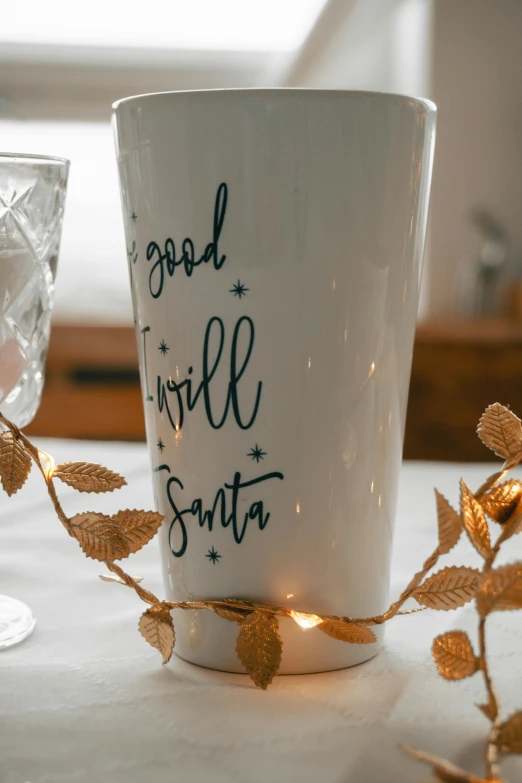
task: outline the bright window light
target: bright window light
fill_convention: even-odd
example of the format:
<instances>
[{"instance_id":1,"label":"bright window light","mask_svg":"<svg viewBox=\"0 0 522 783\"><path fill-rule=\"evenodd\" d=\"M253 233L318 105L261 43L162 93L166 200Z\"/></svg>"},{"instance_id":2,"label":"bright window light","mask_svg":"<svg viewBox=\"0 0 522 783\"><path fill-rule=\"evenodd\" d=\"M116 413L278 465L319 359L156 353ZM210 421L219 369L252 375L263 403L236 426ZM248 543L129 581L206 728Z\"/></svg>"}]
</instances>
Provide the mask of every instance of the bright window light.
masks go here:
<instances>
[{"instance_id":1,"label":"bright window light","mask_svg":"<svg viewBox=\"0 0 522 783\"><path fill-rule=\"evenodd\" d=\"M150 48L251 51L292 51L300 46L308 34L325 4L325 0L213 0L148 0L144 3L119 0L91 0L87 3L76 3L69 0L25 0L11 5L10 12L3 15L0 31L0 43L19 43L118 47L122 46Z\"/></svg>"},{"instance_id":2,"label":"bright window light","mask_svg":"<svg viewBox=\"0 0 522 783\"><path fill-rule=\"evenodd\" d=\"M0 120L0 143L2 151L64 156L71 160L71 164L56 284L55 316L58 321L66 322L123 324L132 325L132 312L125 242L112 130L109 122L27 122L12 120Z\"/></svg>"}]
</instances>

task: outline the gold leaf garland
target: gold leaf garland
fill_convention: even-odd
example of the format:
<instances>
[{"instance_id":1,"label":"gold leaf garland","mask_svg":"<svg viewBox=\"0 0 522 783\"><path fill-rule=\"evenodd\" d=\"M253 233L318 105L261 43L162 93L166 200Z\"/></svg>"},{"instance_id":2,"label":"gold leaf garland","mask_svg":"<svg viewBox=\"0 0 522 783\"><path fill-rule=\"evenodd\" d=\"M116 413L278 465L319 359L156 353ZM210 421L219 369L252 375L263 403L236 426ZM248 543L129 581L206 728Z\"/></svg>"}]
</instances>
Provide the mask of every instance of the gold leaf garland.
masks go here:
<instances>
[{"instance_id":1,"label":"gold leaf garland","mask_svg":"<svg viewBox=\"0 0 522 783\"><path fill-rule=\"evenodd\" d=\"M508 611L522 608L522 563L515 563L488 572L483 578L476 594L477 608L482 618L494 611Z\"/></svg>"},{"instance_id":2,"label":"gold leaf garland","mask_svg":"<svg viewBox=\"0 0 522 783\"><path fill-rule=\"evenodd\" d=\"M81 492L92 493L97 493L110 492L127 484L126 480L121 476L100 465L86 462L74 462L57 465L53 472L53 476L77 490Z\"/></svg>"},{"instance_id":3,"label":"gold leaf garland","mask_svg":"<svg viewBox=\"0 0 522 783\"><path fill-rule=\"evenodd\" d=\"M126 537L118 524L109 517L99 513L87 512L82 514L78 514L71 518L70 532L76 538L87 557L101 561L116 560L124 558L130 554L130 548Z\"/></svg>"},{"instance_id":4,"label":"gold leaf garland","mask_svg":"<svg viewBox=\"0 0 522 783\"><path fill-rule=\"evenodd\" d=\"M480 555L484 557L488 557L491 550L491 546L489 530L483 507L480 502L476 500L473 495L462 478L460 483L461 495L461 514L465 529L472 544Z\"/></svg>"},{"instance_id":5,"label":"gold leaf garland","mask_svg":"<svg viewBox=\"0 0 522 783\"><path fill-rule=\"evenodd\" d=\"M500 727L499 731L498 744L503 753L513 753L522 754L522 712L517 712L505 721Z\"/></svg>"},{"instance_id":6,"label":"gold leaf garland","mask_svg":"<svg viewBox=\"0 0 522 783\"><path fill-rule=\"evenodd\" d=\"M487 703L489 704L476 704L477 708L491 721L495 721L495 710L493 704Z\"/></svg>"},{"instance_id":7,"label":"gold leaf garland","mask_svg":"<svg viewBox=\"0 0 522 783\"><path fill-rule=\"evenodd\" d=\"M479 668L480 663L475 655L469 638L465 632L459 631L452 631L436 637L433 643L432 652L439 674L447 680L459 680L473 675Z\"/></svg>"},{"instance_id":8,"label":"gold leaf garland","mask_svg":"<svg viewBox=\"0 0 522 783\"><path fill-rule=\"evenodd\" d=\"M154 606L160 603L159 599L154 594L140 586L141 578L134 578L128 574L125 573L122 568L115 563L110 561L105 561L105 564L108 568L117 578L117 582L135 590L139 597L146 603L152 606ZM104 574L99 577L103 579Z\"/></svg>"},{"instance_id":9,"label":"gold leaf garland","mask_svg":"<svg viewBox=\"0 0 522 783\"><path fill-rule=\"evenodd\" d=\"M225 608L215 608L214 611L215 614L223 619L241 624L248 616L248 614L244 612L238 611L237 609L224 607Z\"/></svg>"},{"instance_id":10,"label":"gold leaf garland","mask_svg":"<svg viewBox=\"0 0 522 783\"><path fill-rule=\"evenodd\" d=\"M22 488L29 475L32 465L30 456L27 452L15 428L2 433L0 436L0 480L4 489L8 496L11 496Z\"/></svg>"},{"instance_id":11,"label":"gold leaf garland","mask_svg":"<svg viewBox=\"0 0 522 783\"><path fill-rule=\"evenodd\" d=\"M486 619L492 612L522 609L522 562L493 568L502 544L522 530L522 482L511 480L500 483L508 471L522 461L522 422L507 408L496 403L486 410L479 423L478 433L483 442L505 461L503 468L488 478L474 494L463 480L461 486L461 514L457 513L443 495L436 490L438 545L393 604L382 615L364 618L321 616L284 607L266 605L239 599L202 600L183 602L162 601L140 584L142 578L130 576L115 562L140 549L156 535L163 519L157 512L126 509L110 516L97 512L87 512L68 518L61 505L53 481L58 479L79 491L96 493L112 491L126 485L125 478L95 463L77 462L55 465L53 458L35 448L23 433L0 414L0 483L9 496L22 489L34 462L45 480L48 492L58 517L69 534L76 539L87 556L104 563L109 572L99 578L132 588L148 607L139 619L139 631L146 641L161 654L164 663L168 662L174 649L175 635L172 610L209 610L224 620L238 624L236 652L240 661L256 685L265 690L279 671L283 650L278 619L291 619L304 628L317 630L344 643L370 644L377 640L370 626L380 625L400 614L407 614L427 608L445 611L460 607L475 598L479 617L477 654L466 632L453 630L434 638L432 654L439 673L445 680L459 680L480 673L487 691L487 702L477 706L491 723L485 747L485 777L479 777L431 754L405 748L407 753L430 767L437 780L453 783L500 783L499 758L501 753L522 753L522 711L502 721L498 702L489 671L486 643ZM442 555L448 554L459 541L463 528L483 561L482 570L460 566L450 566L429 575ZM500 533L493 544L486 514L499 526ZM413 598L422 608L404 611L403 605Z\"/></svg>"},{"instance_id":12,"label":"gold leaf garland","mask_svg":"<svg viewBox=\"0 0 522 783\"><path fill-rule=\"evenodd\" d=\"M353 644L369 644L376 641L375 635L370 628L339 618L329 618L317 626L320 631L337 640Z\"/></svg>"},{"instance_id":13,"label":"gold leaf garland","mask_svg":"<svg viewBox=\"0 0 522 783\"><path fill-rule=\"evenodd\" d=\"M106 582L115 583L121 584L127 586L125 580L117 575L113 574L103 574L98 576L102 581ZM138 584L143 581L143 577L135 576L131 578Z\"/></svg>"},{"instance_id":14,"label":"gold leaf garland","mask_svg":"<svg viewBox=\"0 0 522 783\"><path fill-rule=\"evenodd\" d=\"M404 747L404 751L413 758L422 762L430 766L438 781L445 783L503 783L497 778L486 778L478 777L463 770L452 763L444 759L428 753L410 748Z\"/></svg>"},{"instance_id":15,"label":"gold leaf garland","mask_svg":"<svg viewBox=\"0 0 522 783\"><path fill-rule=\"evenodd\" d=\"M136 553L154 537L158 531L163 519L162 515L156 512L149 511L129 510L124 510L116 513L111 519L120 529L123 533L127 541L129 554Z\"/></svg>"},{"instance_id":16,"label":"gold leaf garland","mask_svg":"<svg viewBox=\"0 0 522 783\"><path fill-rule=\"evenodd\" d=\"M522 514L518 505L512 516L504 523L501 535L497 541L496 546L497 552L500 547L500 545L513 536L521 532L522 532Z\"/></svg>"},{"instance_id":17,"label":"gold leaf garland","mask_svg":"<svg viewBox=\"0 0 522 783\"><path fill-rule=\"evenodd\" d=\"M498 456L508 461L522 457L522 421L505 406L495 403L487 408L480 420L477 429L477 433L484 444Z\"/></svg>"},{"instance_id":18,"label":"gold leaf garland","mask_svg":"<svg viewBox=\"0 0 522 783\"><path fill-rule=\"evenodd\" d=\"M481 502L487 492L493 488L495 488L499 481L505 476L508 471L506 469L502 469L502 470L495 473L488 477L475 493L475 498Z\"/></svg>"},{"instance_id":19,"label":"gold leaf garland","mask_svg":"<svg viewBox=\"0 0 522 783\"><path fill-rule=\"evenodd\" d=\"M517 508L522 497L522 489L519 482L514 480L510 480L496 487L483 498L480 503L484 510L492 519L500 524L504 524L513 514Z\"/></svg>"},{"instance_id":20,"label":"gold leaf garland","mask_svg":"<svg viewBox=\"0 0 522 783\"><path fill-rule=\"evenodd\" d=\"M442 494L435 490L437 512L439 539L439 555L448 554L458 542L460 538L463 528L461 519L459 515L452 507Z\"/></svg>"},{"instance_id":21,"label":"gold leaf garland","mask_svg":"<svg viewBox=\"0 0 522 783\"><path fill-rule=\"evenodd\" d=\"M480 572L475 568L451 566L438 572L424 581L412 594L416 601L422 605L432 609L445 611L458 608L474 598L480 578Z\"/></svg>"},{"instance_id":22,"label":"gold leaf garland","mask_svg":"<svg viewBox=\"0 0 522 783\"><path fill-rule=\"evenodd\" d=\"M242 664L255 684L265 690L276 675L280 667L283 645L278 631L279 627L277 616L256 609L241 623L237 639L236 650L239 659Z\"/></svg>"},{"instance_id":23,"label":"gold leaf garland","mask_svg":"<svg viewBox=\"0 0 522 783\"><path fill-rule=\"evenodd\" d=\"M139 622L139 631L146 641L153 647L159 650L165 664L169 661L173 652L175 641L175 635L173 621L169 608L160 603L153 606L145 611L142 615Z\"/></svg>"}]
</instances>

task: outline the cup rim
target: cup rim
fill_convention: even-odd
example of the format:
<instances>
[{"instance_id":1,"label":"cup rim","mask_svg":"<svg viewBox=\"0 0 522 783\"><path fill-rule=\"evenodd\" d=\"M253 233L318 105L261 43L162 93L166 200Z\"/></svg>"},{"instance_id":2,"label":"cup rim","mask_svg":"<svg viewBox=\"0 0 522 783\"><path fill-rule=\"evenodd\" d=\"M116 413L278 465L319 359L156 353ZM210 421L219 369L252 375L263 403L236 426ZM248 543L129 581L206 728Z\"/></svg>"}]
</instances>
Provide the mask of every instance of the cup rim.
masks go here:
<instances>
[{"instance_id":1,"label":"cup rim","mask_svg":"<svg viewBox=\"0 0 522 783\"><path fill-rule=\"evenodd\" d=\"M169 96L178 96L226 94L254 95L264 94L272 97L283 94L314 96L315 97L321 95L343 97L360 97L385 99L391 102L404 102L421 107L431 112L437 112L436 104L428 98L409 96L404 94L375 91L308 88L283 87L271 88L260 87L256 88L241 88L224 88L189 90L166 91L140 94L123 98L118 100L112 104L112 112L117 112L120 107L129 103Z\"/></svg>"},{"instance_id":2,"label":"cup rim","mask_svg":"<svg viewBox=\"0 0 522 783\"><path fill-rule=\"evenodd\" d=\"M37 162L45 164L60 164L69 167L70 165L70 160L66 158L54 156L34 154L32 153L25 153L3 152L0 149L0 164L3 159L8 159L12 160L17 159L36 163Z\"/></svg>"}]
</instances>

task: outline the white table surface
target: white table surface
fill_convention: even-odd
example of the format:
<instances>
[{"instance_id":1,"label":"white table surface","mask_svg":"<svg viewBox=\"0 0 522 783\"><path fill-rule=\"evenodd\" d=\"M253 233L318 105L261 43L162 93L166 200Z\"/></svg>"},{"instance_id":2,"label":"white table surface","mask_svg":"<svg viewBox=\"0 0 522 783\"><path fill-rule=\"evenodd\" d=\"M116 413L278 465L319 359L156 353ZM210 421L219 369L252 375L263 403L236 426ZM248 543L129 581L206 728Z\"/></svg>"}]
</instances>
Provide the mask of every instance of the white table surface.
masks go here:
<instances>
[{"instance_id":1,"label":"white table surface","mask_svg":"<svg viewBox=\"0 0 522 783\"><path fill-rule=\"evenodd\" d=\"M104 567L85 558L55 518L40 477L35 471L22 491L10 499L0 492L0 591L26 601L38 617L35 633L23 643L0 653L0 783L277 783L296 781L303 783L419 783L433 779L426 768L405 756L398 747L404 744L449 757L456 763L478 773L487 721L473 705L484 699L480 676L452 684L439 679L429 654L432 638L448 629L465 629L475 640L476 616L472 604L452 612L427 612L388 623L385 650L372 661L349 670L319 675L279 677L266 692L255 689L246 676L223 674L197 668L175 657L166 667L138 634L137 621L144 606L134 593L121 585L102 583L97 577ZM433 485L456 504L460 475L474 488L497 467L408 462L403 466L391 590L394 598L437 543ZM61 461L85 459L102 463L126 476L129 486L111 495L81 495L64 486L61 495L68 514L89 510L114 511L123 507L153 508L147 453L144 446L43 440L39 445ZM522 623L516 613L498 613L489 620L493 674L506 712L522 707ZM144 585L160 596L163 592L156 541L126 561L130 572L145 577ZM442 563L477 564L469 543L464 540ZM522 759L513 757L503 765L504 776L513 783L522 779ZM513 543L505 560L522 559L521 535Z\"/></svg>"}]
</instances>

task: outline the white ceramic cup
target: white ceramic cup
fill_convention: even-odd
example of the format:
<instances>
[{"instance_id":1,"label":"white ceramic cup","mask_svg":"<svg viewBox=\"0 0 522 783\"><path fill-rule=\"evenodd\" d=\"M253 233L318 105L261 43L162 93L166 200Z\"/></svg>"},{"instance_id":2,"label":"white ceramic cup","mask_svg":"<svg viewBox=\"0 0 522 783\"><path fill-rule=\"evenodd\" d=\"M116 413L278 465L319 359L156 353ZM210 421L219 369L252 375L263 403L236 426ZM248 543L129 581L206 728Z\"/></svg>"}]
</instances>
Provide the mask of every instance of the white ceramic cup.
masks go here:
<instances>
[{"instance_id":1,"label":"white ceramic cup","mask_svg":"<svg viewBox=\"0 0 522 783\"><path fill-rule=\"evenodd\" d=\"M387 607L391 548L434 146L435 108L429 101L388 94L305 90L225 90L144 95L123 100L115 105L115 130L148 439L158 508L165 517L160 541L168 600L243 598L312 613L364 617L380 613ZM355 664L374 656L381 642L362 646L343 643L283 618L280 629L284 642L282 673L322 672ZM182 658L212 668L243 672L234 652L238 626L207 612L178 612L176 651Z\"/></svg>"}]
</instances>

